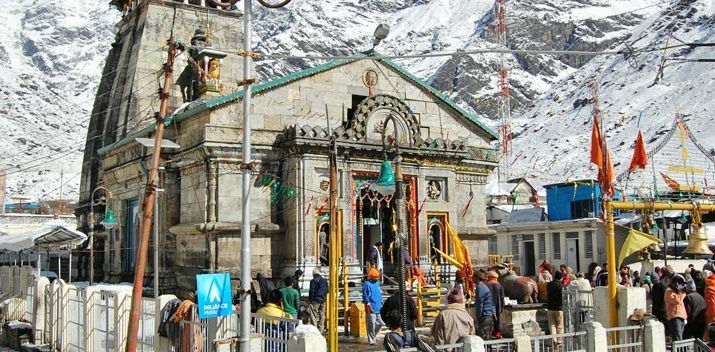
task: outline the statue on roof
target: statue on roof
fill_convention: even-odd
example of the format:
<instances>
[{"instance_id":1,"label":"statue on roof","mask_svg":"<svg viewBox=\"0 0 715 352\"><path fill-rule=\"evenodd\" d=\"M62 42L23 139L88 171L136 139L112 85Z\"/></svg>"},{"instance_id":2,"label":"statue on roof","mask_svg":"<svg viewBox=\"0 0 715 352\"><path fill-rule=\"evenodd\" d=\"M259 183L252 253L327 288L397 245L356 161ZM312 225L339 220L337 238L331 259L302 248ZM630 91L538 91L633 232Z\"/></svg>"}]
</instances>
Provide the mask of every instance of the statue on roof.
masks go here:
<instances>
[{"instance_id":1,"label":"statue on roof","mask_svg":"<svg viewBox=\"0 0 715 352\"><path fill-rule=\"evenodd\" d=\"M191 40L191 45L188 50L187 65L177 79L177 83L180 87L184 103L196 100L200 97L200 87L204 79L205 73L201 66L200 52L207 46L207 39L206 32L200 28L195 30Z\"/></svg>"}]
</instances>

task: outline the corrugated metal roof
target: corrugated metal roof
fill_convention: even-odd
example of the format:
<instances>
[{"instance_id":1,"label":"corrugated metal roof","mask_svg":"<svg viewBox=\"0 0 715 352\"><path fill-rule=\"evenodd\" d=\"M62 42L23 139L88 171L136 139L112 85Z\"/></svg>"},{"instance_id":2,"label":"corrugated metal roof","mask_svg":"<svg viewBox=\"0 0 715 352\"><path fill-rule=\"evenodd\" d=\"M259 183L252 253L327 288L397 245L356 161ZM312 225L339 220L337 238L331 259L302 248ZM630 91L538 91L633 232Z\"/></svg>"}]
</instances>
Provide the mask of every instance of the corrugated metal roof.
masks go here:
<instances>
[{"instance_id":1,"label":"corrugated metal roof","mask_svg":"<svg viewBox=\"0 0 715 352\"><path fill-rule=\"evenodd\" d=\"M42 225L39 229L35 226L33 230L13 233L0 236L0 249L4 249L16 251L33 248L52 249L69 246L70 247L78 245L82 243L88 238L86 234L70 228L67 223L61 221L53 220Z\"/></svg>"},{"instance_id":2,"label":"corrugated metal roof","mask_svg":"<svg viewBox=\"0 0 715 352\"><path fill-rule=\"evenodd\" d=\"M256 94L291 83L310 76L359 60L378 60L401 74L417 85L426 90L448 106L456 111L490 135L492 140L499 140L499 135L442 93L389 59L381 58L377 52L372 50L354 55L348 59L341 59L332 61L301 71L297 72L263 83L253 86L251 90L252 94ZM234 93L219 97L191 107L165 120L165 126L178 122L202 112L243 98L245 92L241 90ZM148 135L156 129L156 125L151 125L97 151L100 155L105 154L110 150L126 144L139 137Z\"/></svg>"}]
</instances>

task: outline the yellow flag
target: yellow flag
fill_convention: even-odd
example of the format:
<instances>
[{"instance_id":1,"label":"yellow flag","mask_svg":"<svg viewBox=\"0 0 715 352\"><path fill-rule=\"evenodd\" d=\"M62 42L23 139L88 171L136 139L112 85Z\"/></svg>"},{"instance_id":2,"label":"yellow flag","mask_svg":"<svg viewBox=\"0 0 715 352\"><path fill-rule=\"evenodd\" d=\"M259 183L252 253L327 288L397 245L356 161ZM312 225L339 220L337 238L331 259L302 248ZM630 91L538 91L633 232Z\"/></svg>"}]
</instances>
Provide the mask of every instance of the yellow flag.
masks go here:
<instances>
[{"instance_id":1,"label":"yellow flag","mask_svg":"<svg viewBox=\"0 0 715 352\"><path fill-rule=\"evenodd\" d=\"M619 267L626 257L654 243L659 243L663 242L659 239L643 232L631 229L623 244L619 255L618 264Z\"/></svg>"},{"instance_id":2,"label":"yellow flag","mask_svg":"<svg viewBox=\"0 0 715 352\"><path fill-rule=\"evenodd\" d=\"M460 238L456 231L453 229L449 223L445 221L445 229L453 245L454 254L454 258L457 262L461 263L463 267L472 268L472 263L471 258L469 252L467 248Z\"/></svg>"}]
</instances>

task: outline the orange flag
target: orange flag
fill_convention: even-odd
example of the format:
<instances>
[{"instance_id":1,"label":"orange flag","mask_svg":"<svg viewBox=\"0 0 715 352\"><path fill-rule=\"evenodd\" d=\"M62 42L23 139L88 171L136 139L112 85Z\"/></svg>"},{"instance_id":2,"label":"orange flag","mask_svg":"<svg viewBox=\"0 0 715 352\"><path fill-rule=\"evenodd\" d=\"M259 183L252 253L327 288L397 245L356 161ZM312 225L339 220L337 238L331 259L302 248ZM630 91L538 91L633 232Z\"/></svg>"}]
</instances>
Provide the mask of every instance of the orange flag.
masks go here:
<instances>
[{"instance_id":1,"label":"orange flag","mask_svg":"<svg viewBox=\"0 0 715 352\"><path fill-rule=\"evenodd\" d=\"M615 193L615 188L613 184L615 177L615 173L611 157L606 145L604 150L604 144L600 132L598 120L598 116L594 116L594 121L592 131L591 152L590 161L598 167L598 179L602 194L603 193L610 194L612 197ZM604 165L604 152L606 156L605 161L606 165Z\"/></svg>"},{"instance_id":2,"label":"orange flag","mask_svg":"<svg viewBox=\"0 0 715 352\"><path fill-rule=\"evenodd\" d=\"M594 121L592 131L591 151L590 156L590 161L597 166L599 170L603 168L603 158L602 143L598 121L597 117L594 117Z\"/></svg>"},{"instance_id":3,"label":"orange flag","mask_svg":"<svg viewBox=\"0 0 715 352\"><path fill-rule=\"evenodd\" d=\"M660 172L661 175L664 180L668 186L672 189L676 191L680 191L680 184L675 180L668 176L662 172Z\"/></svg>"},{"instance_id":4,"label":"orange flag","mask_svg":"<svg viewBox=\"0 0 715 352\"><path fill-rule=\"evenodd\" d=\"M606 194L607 196L612 197L615 195L615 188L614 184L615 178L615 172L610 153L606 145L606 162L605 171L603 168L599 169L598 178L599 183L602 193Z\"/></svg>"},{"instance_id":5,"label":"orange flag","mask_svg":"<svg viewBox=\"0 0 715 352\"><path fill-rule=\"evenodd\" d=\"M474 289L472 263L471 256L468 249L456 231L451 226L448 222L445 221L445 231L452 242L454 253L454 259L462 265L462 267L465 271L466 277L465 282L468 292L473 293Z\"/></svg>"},{"instance_id":6,"label":"orange flag","mask_svg":"<svg viewBox=\"0 0 715 352\"><path fill-rule=\"evenodd\" d=\"M634 152L628 171L630 174L638 168L644 169L648 163L648 159L641 131L639 130L634 150Z\"/></svg>"}]
</instances>

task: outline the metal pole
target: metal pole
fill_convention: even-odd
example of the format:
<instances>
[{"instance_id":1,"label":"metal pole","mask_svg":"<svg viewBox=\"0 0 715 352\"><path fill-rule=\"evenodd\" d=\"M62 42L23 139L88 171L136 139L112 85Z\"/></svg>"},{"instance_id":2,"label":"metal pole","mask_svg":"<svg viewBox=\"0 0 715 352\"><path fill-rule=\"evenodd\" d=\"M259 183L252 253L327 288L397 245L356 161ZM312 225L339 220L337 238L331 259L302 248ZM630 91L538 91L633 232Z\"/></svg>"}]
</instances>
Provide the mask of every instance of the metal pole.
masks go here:
<instances>
[{"instance_id":1,"label":"metal pole","mask_svg":"<svg viewBox=\"0 0 715 352\"><path fill-rule=\"evenodd\" d=\"M616 275L617 271L616 267L615 240L615 230L613 218L613 208L610 201L605 201L605 208L607 220L605 229L606 235L607 262L608 264L608 281L609 311L610 315L609 317L610 327L618 327L617 310L617 280Z\"/></svg>"},{"instance_id":2,"label":"metal pole","mask_svg":"<svg viewBox=\"0 0 715 352\"><path fill-rule=\"evenodd\" d=\"M664 265L667 266L668 245L667 230L666 224L667 224L665 217L663 217L663 230L662 228L664 243Z\"/></svg>"},{"instance_id":3,"label":"metal pole","mask_svg":"<svg viewBox=\"0 0 715 352\"><path fill-rule=\"evenodd\" d=\"M157 179L165 121L167 115L170 90L173 86L173 65L177 50L173 34L168 41L168 50L167 61L164 67L165 78L161 93L160 109L156 119L155 143L152 158L152 165L147 182L143 206L139 244L136 261L130 311L127 334L126 352L136 352L138 341L139 320L142 308L142 300L144 277L146 267L148 246L151 233L152 217L156 192Z\"/></svg>"},{"instance_id":4,"label":"metal pole","mask_svg":"<svg viewBox=\"0 0 715 352\"><path fill-rule=\"evenodd\" d=\"M91 194L90 201L90 210L88 218L88 234L90 250L89 280L90 286L94 284L94 228L95 220L93 208L95 203L94 200L95 194L98 190L102 190L106 192L107 196L111 198L111 192L106 188L102 186L98 186L94 188ZM104 203L106 207L107 202L105 198Z\"/></svg>"},{"instance_id":5,"label":"metal pole","mask_svg":"<svg viewBox=\"0 0 715 352\"><path fill-rule=\"evenodd\" d=\"M88 220L88 225L89 229L88 229L90 252L89 279L90 287L94 282L94 213L93 209L94 203L94 194L98 188L95 188L91 195L90 204L90 210Z\"/></svg>"},{"instance_id":6,"label":"metal pole","mask_svg":"<svg viewBox=\"0 0 715 352\"><path fill-rule=\"evenodd\" d=\"M250 195L251 177L250 173L251 151L251 135L250 114L251 92L251 73L252 59L250 55L245 55L243 65L244 90L243 105L243 139L242 152L243 156L242 177L242 219L241 240L242 244L241 253L241 282L239 351L250 351L250 343L251 303L250 299L251 277L251 251L250 244L251 240L250 213ZM244 0L244 51L251 51L252 0Z\"/></svg>"},{"instance_id":7,"label":"metal pole","mask_svg":"<svg viewBox=\"0 0 715 352\"><path fill-rule=\"evenodd\" d=\"M154 227L153 225L154 232L154 256L153 260L154 272L154 298L158 298L159 294L159 206L158 197L154 197ZM157 187L157 193L159 190Z\"/></svg>"},{"instance_id":8,"label":"metal pole","mask_svg":"<svg viewBox=\"0 0 715 352\"><path fill-rule=\"evenodd\" d=\"M398 255L397 265L398 269L398 279L400 306L400 312L402 316L402 329L405 330L408 317L406 295L403 245L404 237L404 229L402 215L403 215L402 202L403 198L402 189L403 177L401 167L402 156L398 145L399 137L399 127L396 119L394 115L390 114L387 117L383 126L382 137L384 150L386 146L385 141L388 121L392 121L394 128L395 138L394 140L396 153L395 162L395 209L398 225L397 229L395 245Z\"/></svg>"},{"instance_id":9,"label":"metal pole","mask_svg":"<svg viewBox=\"0 0 715 352\"><path fill-rule=\"evenodd\" d=\"M401 304L402 326L403 332L406 328L406 321L409 317L407 308L405 280L404 245L404 234L402 201L403 201L402 189L403 177L401 167L402 156L398 146L397 145L397 130L398 128L393 116L393 123L395 126L395 144L396 148L395 169L395 201L396 213L398 224L396 240L396 246L399 258L398 260L399 296Z\"/></svg>"},{"instance_id":10,"label":"metal pole","mask_svg":"<svg viewBox=\"0 0 715 352\"><path fill-rule=\"evenodd\" d=\"M327 311L328 311L328 351L338 351L338 316L337 312L338 298L338 249L339 243L338 239L337 206L337 184L338 180L337 173L337 158L336 139L331 136L329 156L329 163L330 201L329 208L330 212L329 219L330 223L329 280L329 295Z\"/></svg>"}]
</instances>

